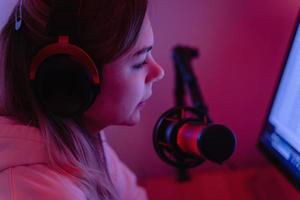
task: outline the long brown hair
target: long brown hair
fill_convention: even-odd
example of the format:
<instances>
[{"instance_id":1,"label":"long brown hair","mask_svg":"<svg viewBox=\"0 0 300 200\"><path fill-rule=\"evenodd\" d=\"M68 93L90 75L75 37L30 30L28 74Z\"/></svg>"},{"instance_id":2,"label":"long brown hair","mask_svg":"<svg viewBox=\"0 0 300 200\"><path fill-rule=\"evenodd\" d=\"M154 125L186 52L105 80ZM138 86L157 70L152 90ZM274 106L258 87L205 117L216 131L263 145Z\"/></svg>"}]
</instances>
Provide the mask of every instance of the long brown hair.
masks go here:
<instances>
[{"instance_id":1,"label":"long brown hair","mask_svg":"<svg viewBox=\"0 0 300 200\"><path fill-rule=\"evenodd\" d=\"M2 30L0 38L1 51L1 71L2 77L0 77L2 83L1 94L2 101L0 114L14 119L23 124L30 124L37 127L41 130L41 134L46 140L46 146L50 161L49 166L70 178L82 189L88 199L118 199L118 196L110 179L106 165L101 140L101 138L91 134L82 123L82 118L78 117L70 119L65 119L54 117L43 112L41 106L36 99L33 93L28 77L30 63L34 55L44 46L50 43L55 42L57 38L50 36L47 31L47 23L51 6L51 0L23 0L22 12L23 18L21 30L15 31L15 13L19 8L15 7L7 23ZM76 42L83 49L91 55L101 72L101 67L117 58L133 47L139 34L147 8L147 0L82 0L80 14L80 34Z\"/></svg>"}]
</instances>

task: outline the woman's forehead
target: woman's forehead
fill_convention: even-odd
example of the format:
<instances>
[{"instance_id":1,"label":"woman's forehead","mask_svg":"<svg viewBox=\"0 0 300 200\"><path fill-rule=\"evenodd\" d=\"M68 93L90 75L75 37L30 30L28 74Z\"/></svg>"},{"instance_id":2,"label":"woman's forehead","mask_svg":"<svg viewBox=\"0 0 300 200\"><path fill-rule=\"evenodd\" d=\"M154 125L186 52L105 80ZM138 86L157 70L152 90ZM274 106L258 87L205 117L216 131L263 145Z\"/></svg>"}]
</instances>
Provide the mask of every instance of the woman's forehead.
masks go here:
<instances>
[{"instance_id":1,"label":"woman's forehead","mask_svg":"<svg viewBox=\"0 0 300 200\"><path fill-rule=\"evenodd\" d=\"M151 51L154 41L153 32L152 28L151 23L148 17L146 16L145 18L142 26L137 40L134 46L113 62L127 62L129 58L137 57L134 55L138 54L139 51L142 51L141 55L142 54L146 52Z\"/></svg>"},{"instance_id":2,"label":"woman's forehead","mask_svg":"<svg viewBox=\"0 0 300 200\"><path fill-rule=\"evenodd\" d=\"M138 51L140 48L144 48L146 46L153 46L154 39L153 36L153 32L152 28L151 23L148 16L146 16L143 23L137 42L133 49L134 50Z\"/></svg>"},{"instance_id":3,"label":"woman's forehead","mask_svg":"<svg viewBox=\"0 0 300 200\"><path fill-rule=\"evenodd\" d=\"M128 56L132 57L133 56L138 52L144 49L147 49L153 46L154 41L153 32L152 28L151 23L148 16L145 17L145 18L138 37L137 41L133 47L126 53L125 53L127 58Z\"/></svg>"}]
</instances>

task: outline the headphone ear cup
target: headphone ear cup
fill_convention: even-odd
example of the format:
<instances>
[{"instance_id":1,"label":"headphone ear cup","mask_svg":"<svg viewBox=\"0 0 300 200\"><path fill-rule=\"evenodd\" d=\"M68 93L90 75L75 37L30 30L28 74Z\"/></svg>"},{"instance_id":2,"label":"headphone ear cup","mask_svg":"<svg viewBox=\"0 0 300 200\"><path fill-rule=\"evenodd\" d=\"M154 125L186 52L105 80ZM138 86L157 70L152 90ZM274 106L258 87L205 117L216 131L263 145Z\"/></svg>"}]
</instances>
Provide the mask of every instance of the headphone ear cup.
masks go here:
<instances>
[{"instance_id":1,"label":"headphone ear cup","mask_svg":"<svg viewBox=\"0 0 300 200\"><path fill-rule=\"evenodd\" d=\"M39 67L36 76L36 78L33 82L34 91L38 100L44 109L48 112L61 117L73 117L85 111L94 101L99 91L99 86L93 84L92 78L86 66L83 66L69 55L61 54L48 57Z\"/></svg>"}]
</instances>

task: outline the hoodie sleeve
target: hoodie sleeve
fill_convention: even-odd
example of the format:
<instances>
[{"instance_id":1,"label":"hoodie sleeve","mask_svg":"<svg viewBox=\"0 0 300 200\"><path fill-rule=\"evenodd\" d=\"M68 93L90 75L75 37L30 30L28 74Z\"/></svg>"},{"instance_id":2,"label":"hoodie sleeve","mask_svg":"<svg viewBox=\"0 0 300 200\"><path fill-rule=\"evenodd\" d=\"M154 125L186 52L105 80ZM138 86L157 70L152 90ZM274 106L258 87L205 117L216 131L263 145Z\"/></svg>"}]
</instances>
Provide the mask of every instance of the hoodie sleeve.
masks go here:
<instances>
[{"instance_id":1,"label":"hoodie sleeve","mask_svg":"<svg viewBox=\"0 0 300 200\"><path fill-rule=\"evenodd\" d=\"M34 165L24 166L20 166L9 168L0 174L0 199L3 200L53 200L55 199L60 200L86 200L86 199L82 191L73 184L68 178L64 177L42 164L36 164Z\"/></svg>"},{"instance_id":2,"label":"hoodie sleeve","mask_svg":"<svg viewBox=\"0 0 300 200\"><path fill-rule=\"evenodd\" d=\"M121 161L120 160L115 152L109 145L106 140L105 136L101 133L102 137L103 145L107 162L108 170L110 174L112 181L115 186L118 193L121 198L121 200L146 200L148 199L146 193L146 192L143 187L138 186L136 177L130 169Z\"/></svg>"}]
</instances>

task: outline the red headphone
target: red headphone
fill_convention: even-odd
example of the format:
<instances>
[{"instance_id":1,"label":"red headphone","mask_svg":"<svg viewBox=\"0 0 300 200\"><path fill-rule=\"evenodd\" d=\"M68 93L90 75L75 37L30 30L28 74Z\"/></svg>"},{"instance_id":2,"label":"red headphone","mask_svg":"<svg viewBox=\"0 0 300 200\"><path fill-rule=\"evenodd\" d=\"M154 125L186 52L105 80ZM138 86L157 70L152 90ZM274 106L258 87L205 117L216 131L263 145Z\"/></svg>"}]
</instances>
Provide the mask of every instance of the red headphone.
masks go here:
<instances>
[{"instance_id":1,"label":"red headphone","mask_svg":"<svg viewBox=\"0 0 300 200\"><path fill-rule=\"evenodd\" d=\"M31 81L35 96L45 112L61 117L74 117L80 115L92 104L100 89L100 77L95 63L89 54L77 45L69 43L71 39L76 40L79 32L80 0L75 1L69 0L53 0L52 2L48 24L49 35L58 36L58 41L43 48L35 55L31 63L29 73L29 80Z\"/></svg>"}]
</instances>

